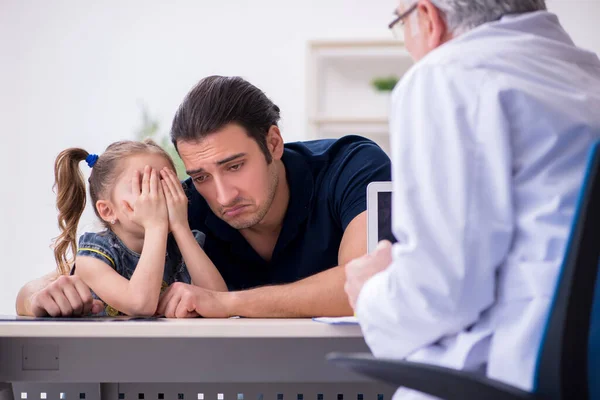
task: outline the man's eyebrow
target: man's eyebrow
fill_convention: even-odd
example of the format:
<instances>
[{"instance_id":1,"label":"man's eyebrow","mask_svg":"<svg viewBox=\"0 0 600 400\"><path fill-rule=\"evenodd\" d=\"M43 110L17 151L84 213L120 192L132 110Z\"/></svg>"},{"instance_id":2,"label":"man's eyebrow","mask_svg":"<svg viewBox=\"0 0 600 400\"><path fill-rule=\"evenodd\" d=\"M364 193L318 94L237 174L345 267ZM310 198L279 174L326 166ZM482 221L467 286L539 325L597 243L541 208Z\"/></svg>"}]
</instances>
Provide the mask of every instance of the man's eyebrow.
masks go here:
<instances>
[{"instance_id":1,"label":"man's eyebrow","mask_svg":"<svg viewBox=\"0 0 600 400\"><path fill-rule=\"evenodd\" d=\"M186 174L190 176L198 174L205 171L204 170L203 168L199 168L201 169L191 170L186 170Z\"/></svg>"},{"instance_id":2,"label":"man's eyebrow","mask_svg":"<svg viewBox=\"0 0 600 400\"><path fill-rule=\"evenodd\" d=\"M219 166L228 163L242 157L246 156L246 153L238 153L224 159L220 160L215 163Z\"/></svg>"},{"instance_id":3,"label":"man's eyebrow","mask_svg":"<svg viewBox=\"0 0 600 400\"><path fill-rule=\"evenodd\" d=\"M247 155L246 153L238 153L218 161L215 164L219 166L226 164L239 158L243 157ZM205 171L203 168L201 168L194 170L186 171L186 173L190 176L201 173Z\"/></svg>"}]
</instances>

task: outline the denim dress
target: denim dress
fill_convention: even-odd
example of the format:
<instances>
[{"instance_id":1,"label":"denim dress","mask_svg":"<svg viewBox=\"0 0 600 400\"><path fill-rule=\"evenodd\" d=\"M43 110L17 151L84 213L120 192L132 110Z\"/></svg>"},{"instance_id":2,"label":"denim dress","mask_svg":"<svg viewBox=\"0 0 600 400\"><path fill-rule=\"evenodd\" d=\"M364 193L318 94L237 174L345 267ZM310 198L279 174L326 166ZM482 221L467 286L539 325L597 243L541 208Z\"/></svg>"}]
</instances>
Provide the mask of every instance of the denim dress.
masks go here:
<instances>
[{"instance_id":1,"label":"denim dress","mask_svg":"<svg viewBox=\"0 0 600 400\"><path fill-rule=\"evenodd\" d=\"M80 238L78 247L77 256L93 257L107 264L123 277L130 279L139 261L141 255L127 248L121 240L110 230L106 230L98 233L85 233ZM175 240L172 234L169 234L167 241L167 251L165 257L165 263L161 294L170 285L175 282L191 283L191 278ZM125 315L104 302L104 308L102 312L95 315L102 316L118 316ZM201 247L204 245L205 237L204 233L193 229L192 233ZM102 301L94 292L92 292L93 298ZM70 272L72 276L75 272L75 264Z\"/></svg>"}]
</instances>

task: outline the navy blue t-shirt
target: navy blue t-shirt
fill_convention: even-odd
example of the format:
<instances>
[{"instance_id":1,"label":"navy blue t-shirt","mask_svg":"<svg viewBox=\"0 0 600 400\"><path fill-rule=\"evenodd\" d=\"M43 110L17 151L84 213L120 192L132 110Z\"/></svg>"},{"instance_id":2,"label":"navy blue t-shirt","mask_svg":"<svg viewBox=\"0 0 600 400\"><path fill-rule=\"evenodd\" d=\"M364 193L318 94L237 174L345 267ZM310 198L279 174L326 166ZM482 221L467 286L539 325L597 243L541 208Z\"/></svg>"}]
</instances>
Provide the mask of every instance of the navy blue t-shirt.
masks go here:
<instances>
[{"instance_id":1,"label":"navy blue t-shirt","mask_svg":"<svg viewBox=\"0 0 600 400\"><path fill-rule=\"evenodd\" d=\"M203 249L221 273L230 290L241 290L264 285L290 283L318 273L338 265L338 252L344 230L355 217L366 210L366 188L371 181L391 181L391 165L389 157L373 141L357 136L347 136L337 140L320 140L285 144L282 158L290 191L290 198L280 234L270 261L265 261L250 245L238 231L216 216L195 188L190 178L185 182L190 200L188 211L190 227L205 233L206 237Z\"/></svg>"}]
</instances>

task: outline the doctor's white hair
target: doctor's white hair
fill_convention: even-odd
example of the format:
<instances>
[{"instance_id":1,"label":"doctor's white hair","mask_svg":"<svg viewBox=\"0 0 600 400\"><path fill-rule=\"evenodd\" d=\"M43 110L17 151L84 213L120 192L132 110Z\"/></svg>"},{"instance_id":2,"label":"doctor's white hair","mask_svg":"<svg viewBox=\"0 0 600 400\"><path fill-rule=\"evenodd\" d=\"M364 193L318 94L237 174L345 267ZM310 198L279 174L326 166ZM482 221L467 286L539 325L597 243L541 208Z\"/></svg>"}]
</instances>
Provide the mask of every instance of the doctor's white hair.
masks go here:
<instances>
[{"instance_id":1,"label":"doctor's white hair","mask_svg":"<svg viewBox=\"0 0 600 400\"><path fill-rule=\"evenodd\" d=\"M512 14L546 10L545 0L430 0L442 13L449 31L455 35L461 34L485 23L494 21L499 19L506 14ZM414 0L404 0L402 1L409 6L417 2Z\"/></svg>"}]
</instances>

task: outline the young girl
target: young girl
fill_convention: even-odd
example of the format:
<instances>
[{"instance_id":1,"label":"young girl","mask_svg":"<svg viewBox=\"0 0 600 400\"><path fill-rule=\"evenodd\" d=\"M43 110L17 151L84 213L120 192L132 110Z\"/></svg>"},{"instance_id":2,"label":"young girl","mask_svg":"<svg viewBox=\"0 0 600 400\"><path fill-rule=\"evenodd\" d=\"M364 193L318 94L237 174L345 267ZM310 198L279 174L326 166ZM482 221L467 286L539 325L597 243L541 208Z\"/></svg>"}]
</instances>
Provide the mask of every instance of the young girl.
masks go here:
<instances>
[{"instance_id":1,"label":"young girl","mask_svg":"<svg viewBox=\"0 0 600 400\"><path fill-rule=\"evenodd\" d=\"M70 148L60 153L55 162L55 188L57 193L58 223L62 233L55 239L54 252L60 274L77 274L92 289L94 297L102 300L106 304L102 315L113 316L121 314L141 316L155 315L161 292L173 282L192 283L212 290L227 291L226 286L220 274L201 248L205 237L203 233L190 230L187 218L188 199L176 175L173 161L165 151L150 139L143 142L123 141L111 144L102 155L98 156L77 148ZM84 159L92 169L88 184L96 216L102 220L106 229L99 233L84 233L76 247L76 235L78 223L86 204L86 185L78 165ZM75 255L75 259L67 257L69 252Z\"/></svg>"}]
</instances>

